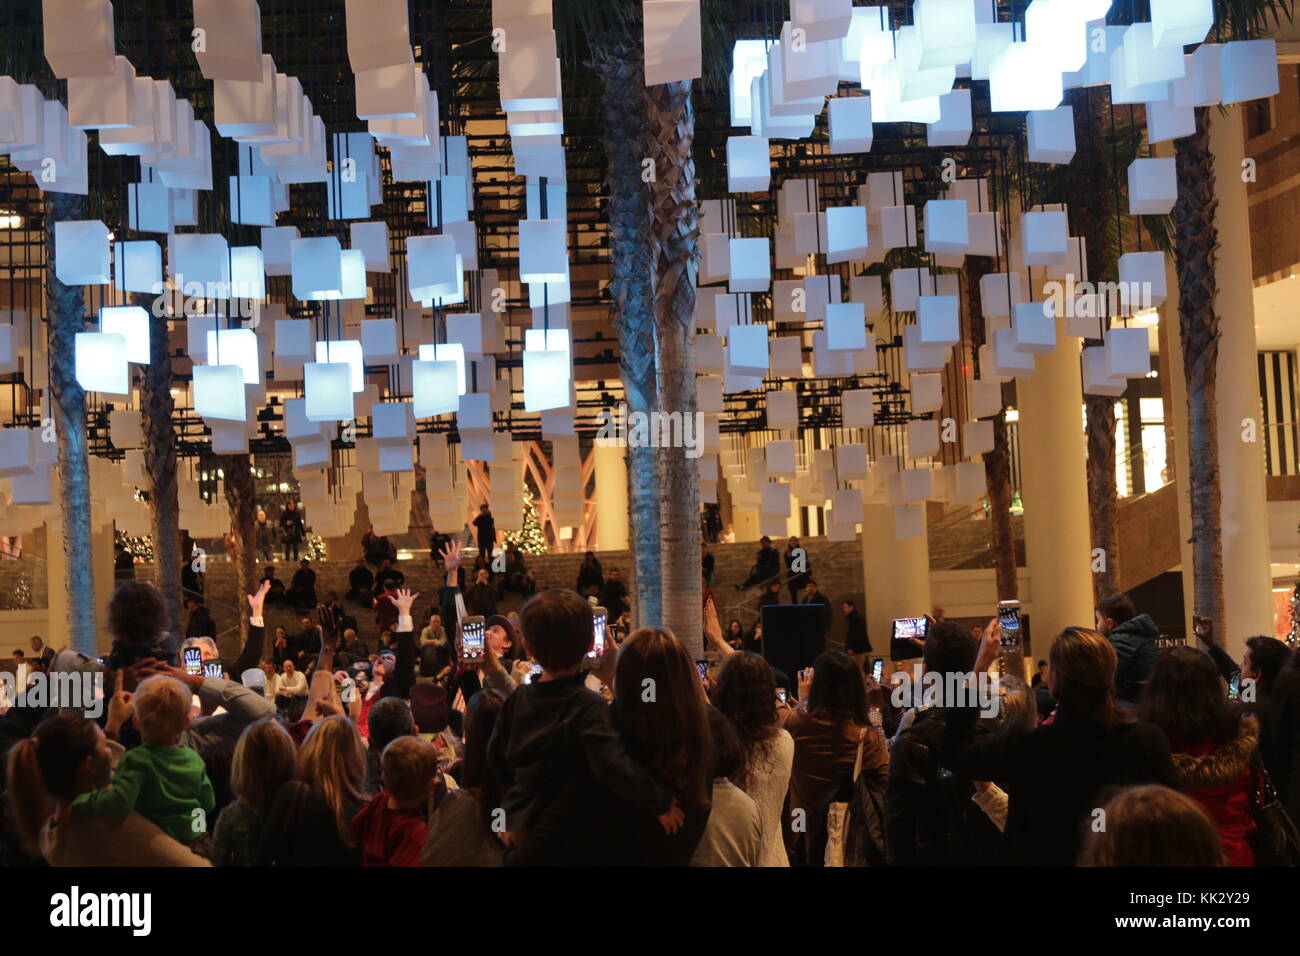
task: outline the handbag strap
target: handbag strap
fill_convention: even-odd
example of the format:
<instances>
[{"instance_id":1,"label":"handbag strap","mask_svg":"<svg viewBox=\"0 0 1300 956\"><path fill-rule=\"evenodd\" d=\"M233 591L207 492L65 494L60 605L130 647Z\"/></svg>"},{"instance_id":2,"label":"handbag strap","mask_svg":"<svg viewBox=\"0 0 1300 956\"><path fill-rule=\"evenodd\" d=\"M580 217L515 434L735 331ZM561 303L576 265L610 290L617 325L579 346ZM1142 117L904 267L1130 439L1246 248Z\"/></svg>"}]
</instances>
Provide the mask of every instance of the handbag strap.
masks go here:
<instances>
[{"instance_id":1,"label":"handbag strap","mask_svg":"<svg viewBox=\"0 0 1300 956\"><path fill-rule=\"evenodd\" d=\"M856 784L859 778L862 766L864 743L870 728L863 728L863 729L858 741L854 768L852 776L853 783Z\"/></svg>"},{"instance_id":2,"label":"handbag strap","mask_svg":"<svg viewBox=\"0 0 1300 956\"><path fill-rule=\"evenodd\" d=\"M1251 754L1253 784L1251 791L1251 800L1255 810L1281 801L1279 795L1263 762L1258 747Z\"/></svg>"}]
</instances>

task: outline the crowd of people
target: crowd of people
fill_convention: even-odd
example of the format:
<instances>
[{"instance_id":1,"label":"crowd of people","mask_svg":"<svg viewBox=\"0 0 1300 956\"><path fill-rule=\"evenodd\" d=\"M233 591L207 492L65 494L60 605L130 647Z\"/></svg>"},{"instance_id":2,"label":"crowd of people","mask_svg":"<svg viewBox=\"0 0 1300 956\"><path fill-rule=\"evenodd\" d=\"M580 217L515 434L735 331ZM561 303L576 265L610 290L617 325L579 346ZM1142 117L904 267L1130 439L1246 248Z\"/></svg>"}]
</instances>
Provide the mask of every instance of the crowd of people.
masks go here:
<instances>
[{"instance_id":1,"label":"crowd of people","mask_svg":"<svg viewBox=\"0 0 1300 956\"><path fill-rule=\"evenodd\" d=\"M14 659L23 669L103 673L106 708L97 720L57 700L44 707L12 706L0 719L5 796L0 855L9 864L217 866L499 866L504 865L839 866L988 865L1271 865L1295 863L1295 837L1285 824L1300 810L1300 662L1292 648L1270 637L1250 637L1241 662L1226 654L1208 622L1198 619L1196 646L1156 647L1154 623L1123 596L1101 601L1092 627L1069 627L1055 637L1032 683L1006 672L993 715L952 693L998 667L1002 633L997 618L981 629L935 618L924 637L920 673L948 690L938 698L909 698L868 672L864 616L850 601L841 603L851 646L824 651L797 673L784 673L762 656L763 642L733 620L723 629L711 600L705 607L704 660L664 627L610 627L597 657L594 605L626 621L627 588L589 552L574 589L542 589L509 616L481 603L495 572L459 540L444 539L437 562L445 582L431 601L405 588L381 541L369 541L344 598L376 612L378 639L367 645L347 604L332 597L301 614L297 633L264 626L273 574L248 599L247 638L236 660L223 659L211 634L190 633L175 648L162 596L150 583L123 582L108 607L113 649L101 660L34 642ZM787 562L791 598L830 607L807 564ZM462 621L482 626L482 653L466 653Z\"/></svg>"}]
</instances>

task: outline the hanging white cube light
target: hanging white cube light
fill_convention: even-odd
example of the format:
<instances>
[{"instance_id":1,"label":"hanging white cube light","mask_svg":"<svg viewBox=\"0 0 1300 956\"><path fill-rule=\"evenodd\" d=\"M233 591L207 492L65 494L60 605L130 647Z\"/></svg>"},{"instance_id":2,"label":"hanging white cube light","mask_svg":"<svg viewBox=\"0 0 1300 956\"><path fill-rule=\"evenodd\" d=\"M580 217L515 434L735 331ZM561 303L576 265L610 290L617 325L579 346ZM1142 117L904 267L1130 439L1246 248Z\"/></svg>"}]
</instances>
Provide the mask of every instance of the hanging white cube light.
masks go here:
<instances>
[{"instance_id":1,"label":"hanging white cube light","mask_svg":"<svg viewBox=\"0 0 1300 956\"><path fill-rule=\"evenodd\" d=\"M1083 69L1087 61L1089 35L1086 27L1087 19L1080 16L1073 0L1033 0L1025 10L1025 37L1030 44L1049 53L1056 61L1061 73L1076 72Z\"/></svg>"},{"instance_id":2,"label":"hanging white cube light","mask_svg":"<svg viewBox=\"0 0 1300 956\"><path fill-rule=\"evenodd\" d=\"M354 373L351 364L345 361L330 362L311 362L304 365L304 383L305 413L308 420L312 422L345 421L353 418L355 413L353 395Z\"/></svg>"},{"instance_id":3,"label":"hanging white cube light","mask_svg":"<svg viewBox=\"0 0 1300 956\"><path fill-rule=\"evenodd\" d=\"M1035 366L1034 354L1020 349L1013 328L994 329L991 353L988 364L982 359L981 368L991 377L995 377L1009 379L1021 374L1032 372Z\"/></svg>"},{"instance_id":4,"label":"hanging white cube light","mask_svg":"<svg viewBox=\"0 0 1300 956\"><path fill-rule=\"evenodd\" d=\"M1184 76L1186 68L1181 46L1171 47L1157 47L1154 41L1153 24L1149 22L1135 22L1126 29L1123 42L1124 60L1124 76L1127 83L1135 85L1143 85L1176 81Z\"/></svg>"},{"instance_id":5,"label":"hanging white cube light","mask_svg":"<svg viewBox=\"0 0 1300 956\"><path fill-rule=\"evenodd\" d=\"M215 234L186 233L169 236L168 264L171 275L188 295L191 288L198 288L197 294L205 298L229 298L230 274L229 246L225 237Z\"/></svg>"},{"instance_id":6,"label":"hanging white cube light","mask_svg":"<svg viewBox=\"0 0 1300 956\"><path fill-rule=\"evenodd\" d=\"M825 249L827 264L835 264L861 258L866 255L869 243L867 209L861 206L851 205L847 206L829 206L824 213L824 219L826 236Z\"/></svg>"},{"instance_id":7,"label":"hanging white cube light","mask_svg":"<svg viewBox=\"0 0 1300 956\"><path fill-rule=\"evenodd\" d=\"M1222 46L1219 59L1222 102L1225 106L1250 100L1267 98L1278 94L1280 89L1276 39L1262 39L1243 41L1230 41Z\"/></svg>"},{"instance_id":8,"label":"hanging white cube light","mask_svg":"<svg viewBox=\"0 0 1300 956\"><path fill-rule=\"evenodd\" d=\"M292 239L290 243L292 284L294 297L304 301L336 298L341 294L343 282L342 248L338 238L331 236Z\"/></svg>"},{"instance_id":9,"label":"hanging white cube light","mask_svg":"<svg viewBox=\"0 0 1300 956\"><path fill-rule=\"evenodd\" d=\"M1027 132L1028 158L1031 162L1067 164L1073 159L1076 149L1073 108L1067 104L1052 110L1030 111L1027 115Z\"/></svg>"},{"instance_id":10,"label":"hanging white cube light","mask_svg":"<svg viewBox=\"0 0 1300 956\"><path fill-rule=\"evenodd\" d=\"M147 310L138 306L115 306L100 308L100 332L120 334L127 342L127 361L145 365L150 364L150 316Z\"/></svg>"},{"instance_id":11,"label":"hanging white cube light","mask_svg":"<svg viewBox=\"0 0 1300 956\"><path fill-rule=\"evenodd\" d=\"M207 360L214 365L226 367L236 367L242 370L244 384L255 385L260 381L259 341L255 331L246 328L212 330L207 333Z\"/></svg>"},{"instance_id":12,"label":"hanging white cube light","mask_svg":"<svg viewBox=\"0 0 1300 956\"><path fill-rule=\"evenodd\" d=\"M1018 273L991 273L981 278L980 285L981 308L985 318L1006 318L1010 316L1012 305L1026 301L1027 296L1024 291L1021 278Z\"/></svg>"},{"instance_id":13,"label":"hanging white cube light","mask_svg":"<svg viewBox=\"0 0 1300 956\"><path fill-rule=\"evenodd\" d=\"M276 217L272 180L266 176L255 176L243 175L228 177L229 187L229 208L231 221L242 224L269 227L274 226Z\"/></svg>"},{"instance_id":14,"label":"hanging white cube light","mask_svg":"<svg viewBox=\"0 0 1300 956\"><path fill-rule=\"evenodd\" d=\"M934 491L933 482L934 470L930 468L913 468L903 470L900 474L900 496L903 501L908 503L924 501L932 496Z\"/></svg>"},{"instance_id":15,"label":"hanging white cube light","mask_svg":"<svg viewBox=\"0 0 1300 956\"><path fill-rule=\"evenodd\" d=\"M418 301L433 298L436 293L455 288L458 281L458 259L454 237L445 235L408 237L406 241L407 249L408 286L412 298Z\"/></svg>"},{"instance_id":16,"label":"hanging white cube light","mask_svg":"<svg viewBox=\"0 0 1300 956\"><path fill-rule=\"evenodd\" d=\"M924 69L946 66L955 66L969 62L975 50L976 36L975 0L916 0L913 6L913 19L919 35L922 50L919 66Z\"/></svg>"},{"instance_id":17,"label":"hanging white cube light","mask_svg":"<svg viewBox=\"0 0 1300 956\"><path fill-rule=\"evenodd\" d=\"M234 298L260 300L266 298L264 262L262 251L258 246L243 246L230 248L231 293Z\"/></svg>"},{"instance_id":18,"label":"hanging white cube light","mask_svg":"<svg viewBox=\"0 0 1300 956\"><path fill-rule=\"evenodd\" d=\"M874 392L870 389L858 389L856 390L846 390L841 393L841 406L842 422L845 427L871 427L875 424L874 413Z\"/></svg>"},{"instance_id":19,"label":"hanging white cube light","mask_svg":"<svg viewBox=\"0 0 1300 956\"><path fill-rule=\"evenodd\" d=\"M1194 134L1196 129L1195 111L1192 106L1181 107L1167 101L1145 103L1148 143L1153 145L1157 143L1170 141Z\"/></svg>"},{"instance_id":20,"label":"hanging white cube light","mask_svg":"<svg viewBox=\"0 0 1300 956\"><path fill-rule=\"evenodd\" d=\"M997 415L1001 413L1003 406L1001 382L978 379L970 382L969 395L969 412L973 418L979 419Z\"/></svg>"},{"instance_id":21,"label":"hanging white cube light","mask_svg":"<svg viewBox=\"0 0 1300 956\"><path fill-rule=\"evenodd\" d=\"M1168 81L1139 82L1129 75L1127 64L1126 44L1121 43L1109 56L1109 78L1112 105L1122 105L1149 102L1167 99L1173 84Z\"/></svg>"},{"instance_id":22,"label":"hanging white cube light","mask_svg":"<svg viewBox=\"0 0 1300 956\"><path fill-rule=\"evenodd\" d=\"M526 282L557 282L568 278L569 274L565 221L561 219L521 220L519 224L519 270L520 280Z\"/></svg>"},{"instance_id":23,"label":"hanging white cube light","mask_svg":"<svg viewBox=\"0 0 1300 956\"><path fill-rule=\"evenodd\" d=\"M1122 396L1127 391L1127 380L1122 377L1111 377L1107 367L1107 351L1105 347L1094 347L1082 349L1082 389L1086 395L1104 395L1114 397Z\"/></svg>"},{"instance_id":24,"label":"hanging white cube light","mask_svg":"<svg viewBox=\"0 0 1300 956\"><path fill-rule=\"evenodd\" d=\"M920 374L912 374L909 379L909 384L911 395L911 412L916 415L939 411L942 406L943 398L942 375L935 373L924 373Z\"/></svg>"},{"instance_id":25,"label":"hanging white cube light","mask_svg":"<svg viewBox=\"0 0 1300 956\"><path fill-rule=\"evenodd\" d=\"M868 474L868 454L865 444L839 444L835 449L835 469L838 480L853 480L866 478Z\"/></svg>"},{"instance_id":26,"label":"hanging white cube light","mask_svg":"<svg viewBox=\"0 0 1300 956\"><path fill-rule=\"evenodd\" d=\"M871 151L873 143L871 96L835 96L828 100L829 152L834 155Z\"/></svg>"},{"instance_id":27,"label":"hanging white cube light","mask_svg":"<svg viewBox=\"0 0 1300 956\"><path fill-rule=\"evenodd\" d=\"M1170 85L1169 99L1175 107L1182 108L1215 105L1222 102L1222 44L1203 43L1191 54L1185 55L1186 76Z\"/></svg>"},{"instance_id":28,"label":"hanging white cube light","mask_svg":"<svg viewBox=\"0 0 1300 956\"><path fill-rule=\"evenodd\" d=\"M854 276L850 281L850 300L863 304L866 316L874 318L879 316L883 313L884 303L882 278L877 275Z\"/></svg>"},{"instance_id":29,"label":"hanging white cube light","mask_svg":"<svg viewBox=\"0 0 1300 956\"><path fill-rule=\"evenodd\" d=\"M110 0L42 0L42 20L45 57L56 77L62 79L93 76L102 77L114 73L115 34L113 20L113 8Z\"/></svg>"},{"instance_id":30,"label":"hanging white cube light","mask_svg":"<svg viewBox=\"0 0 1300 956\"><path fill-rule=\"evenodd\" d=\"M128 184L127 199L128 224L131 229L145 232L168 233L173 230L173 212L172 197L165 185L160 182Z\"/></svg>"},{"instance_id":31,"label":"hanging white cube light","mask_svg":"<svg viewBox=\"0 0 1300 956\"><path fill-rule=\"evenodd\" d=\"M508 51L500 59L500 89L502 108L508 111L526 111L557 110L561 108L561 88L560 65L556 52L556 40L549 13L545 15L521 17L510 21L507 27Z\"/></svg>"},{"instance_id":32,"label":"hanging white cube light","mask_svg":"<svg viewBox=\"0 0 1300 956\"><path fill-rule=\"evenodd\" d=\"M301 237L297 226L287 226L261 229L261 242L265 274L272 276L287 276L292 274L292 243Z\"/></svg>"},{"instance_id":33,"label":"hanging white cube light","mask_svg":"<svg viewBox=\"0 0 1300 956\"><path fill-rule=\"evenodd\" d=\"M74 344L74 357L75 377L79 385L86 391L94 391L117 395L129 394L130 384L126 337L116 333L86 333L75 333Z\"/></svg>"},{"instance_id":34,"label":"hanging white cube light","mask_svg":"<svg viewBox=\"0 0 1300 956\"><path fill-rule=\"evenodd\" d=\"M276 319L274 328L275 356L277 366L300 366L313 358L314 348L312 333L312 323L305 319Z\"/></svg>"},{"instance_id":35,"label":"hanging white cube light","mask_svg":"<svg viewBox=\"0 0 1300 956\"><path fill-rule=\"evenodd\" d=\"M902 102L940 96L951 90L956 76L955 65L950 64L928 67L922 66L926 53L919 27L914 25L902 27L896 31L897 53L898 100Z\"/></svg>"},{"instance_id":36,"label":"hanging white cube light","mask_svg":"<svg viewBox=\"0 0 1300 956\"><path fill-rule=\"evenodd\" d=\"M766 392L766 424L769 429L791 429L798 427L798 395L793 389ZM794 464L794 443L790 441L788 452L784 442L772 442L767 445L769 472L775 474L794 474L795 468L772 467L773 456L780 458L790 465ZM771 448L774 444L783 446L774 455Z\"/></svg>"},{"instance_id":37,"label":"hanging white cube light","mask_svg":"<svg viewBox=\"0 0 1300 956\"><path fill-rule=\"evenodd\" d=\"M769 328L765 325L754 324L733 327L728 337L726 352L727 367L738 374L759 377L766 375L769 367L768 345L769 341Z\"/></svg>"},{"instance_id":38,"label":"hanging white cube light","mask_svg":"<svg viewBox=\"0 0 1300 956\"><path fill-rule=\"evenodd\" d=\"M422 68L408 62L359 71L354 70L355 82L356 114L362 120L422 118L426 110L427 83Z\"/></svg>"},{"instance_id":39,"label":"hanging white cube light","mask_svg":"<svg viewBox=\"0 0 1300 956\"><path fill-rule=\"evenodd\" d=\"M201 31L202 42L195 38L195 55L203 74L208 80L259 81L262 75L262 30L260 6L256 0L194 0L194 21L196 29Z\"/></svg>"},{"instance_id":40,"label":"hanging white cube light","mask_svg":"<svg viewBox=\"0 0 1300 956\"><path fill-rule=\"evenodd\" d=\"M906 430L910 457L916 459L925 459L937 456L940 448L940 440L938 422L932 420L910 421Z\"/></svg>"},{"instance_id":41,"label":"hanging white cube light","mask_svg":"<svg viewBox=\"0 0 1300 956\"><path fill-rule=\"evenodd\" d=\"M1030 266L1047 266L1061 261L1069 251L1067 215L1063 212L1044 211L1027 213L1022 216L1021 230L1023 238L1024 264Z\"/></svg>"},{"instance_id":42,"label":"hanging white cube light","mask_svg":"<svg viewBox=\"0 0 1300 956\"><path fill-rule=\"evenodd\" d=\"M686 81L699 78L702 70L702 36L699 0L645 0L643 6L645 82L647 86L665 83Z\"/></svg>"},{"instance_id":43,"label":"hanging white cube light","mask_svg":"<svg viewBox=\"0 0 1300 956\"><path fill-rule=\"evenodd\" d=\"M939 96L940 115L937 121L927 125L927 145L932 147L965 146L969 141L973 131L971 93L969 89L959 88Z\"/></svg>"},{"instance_id":44,"label":"hanging white cube light","mask_svg":"<svg viewBox=\"0 0 1300 956\"><path fill-rule=\"evenodd\" d=\"M1127 253L1121 256L1118 262L1118 270L1121 301L1132 308L1142 309L1153 308L1163 304L1167 297L1167 274L1164 252Z\"/></svg>"},{"instance_id":45,"label":"hanging white cube light","mask_svg":"<svg viewBox=\"0 0 1300 956\"><path fill-rule=\"evenodd\" d=\"M942 370L951 354L951 348L947 346L926 345L920 341L920 329L915 323L903 327L903 336L905 363L909 372L929 372Z\"/></svg>"},{"instance_id":46,"label":"hanging white cube light","mask_svg":"<svg viewBox=\"0 0 1300 956\"><path fill-rule=\"evenodd\" d=\"M55 274L60 281L69 286L108 284L111 280L109 231L107 226L99 220L76 220L55 222Z\"/></svg>"},{"instance_id":47,"label":"hanging white cube light","mask_svg":"<svg viewBox=\"0 0 1300 956\"><path fill-rule=\"evenodd\" d=\"M245 422L247 415L247 405L244 386L246 381L244 371L239 365L194 365L193 370L193 389L195 410L202 418L222 421Z\"/></svg>"},{"instance_id":48,"label":"hanging white cube light","mask_svg":"<svg viewBox=\"0 0 1300 956\"><path fill-rule=\"evenodd\" d=\"M769 482L762 485L762 494L761 509L763 514L790 517L791 510L790 485L784 482Z\"/></svg>"},{"instance_id":49,"label":"hanging white cube light","mask_svg":"<svg viewBox=\"0 0 1300 956\"><path fill-rule=\"evenodd\" d=\"M953 346L960 340L960 326L958 300L956 296L922 296L918 298L917 313L917 323L919 327L919 341L925 345Z\"/></svg>"},{"instance_id":50,"label":"hanging white cube light","mask_svg":"<svg viewBox=\"0 0 1300 956\"><path fill-rule=\"evenodd\" d=\"M460 404L460 386L462 373L455 361L419 361L412 362L412 398L415 417L424 418L457 412Z\"/></svg>"},{"instance_id":51,"label":"hanging white cube light","mask_svg":"<svg viewBox=\"0 0 1300 956\"><path fill-rule=\"evenodd\" d=\"M161 247L155 241L146 240L113 243L115 263L114 287L120 291L143 293L156 293L163 280Z\"/></svg>"},{"instance_id":52,"label":"hanging white cube light","mask_svg":"<svg viewBox=\"0 0 1300 956\"><path fill-rule=\"evenodd\" d=\"M924 207L925 237L925 247L928 252L946 255L964 255L968 249L970 240L968 202L959 199L929 200Z\"/></svg>"},{"instance_id":53,"label":"hanging white cube light","mask_svg":"<svg viewBox=\"0 0 1300 956\"><path fill-rule=\"evenodd\" d=\"M1202 43L1214 25L1215 13L1213 0L1150 0L1151 29L1155 47L1159 49L1174 48L1181 54L1182 47Z\"/></svg>"},{"instance_id":54,"label":"hanging white cube light","mask_svg":"<svg viewBox=\"0 0 1300 956\"><path fill-rule=\"evenodd\" d=\"M221 135L229 137L274 137L278 130L276 107L276 91L277 75L274 60L269 54L262 57L262 76L255 82L223 80L213 80L213 107L215 124Z\"/></svg>"},{"instance_id":55,"label":"hanging white cube light","mask_svg":"<svg viewBox=\"0 0 1300 956\"><path fill-rule=\"evenodd\" d=\"M967 255L987 256L996 258L1002 255L1002 239L999 215L988 211L987 213L972 213L968 218L968 229L970 237L970 243L967 250Z\"/></svg>"},{"instance_id":56,"label":"hanging white cube light","mask_svg":"<svg viewBox=\"0 0 1300 956\"><path fill-rule=\"evenodd\" d=\"M936 291L929 269L908 268L892 270L890 274L890 295L892 312L915 312L918 307L919 298L924 295L933 295Z\"/></svg>"},{"instance_id":57,"label":"hanging white cube light","mask_svg":"<svg viewBox=\"0 0 1300 956\"><path fill-rule=\"evenodd\" d=\"M1012 42L992 60L989 69L990 101L993 112L1010 112L1054 109L1061 104L1064 93L1061 70L1054 61L1050 52L1023 42Z\"/></svg>"},{"instance_id":58,"label":"hanging white cube light","mask_svg":"<svg viewBox=\"0 0 1300 956\"><path fill-rule=\"evenodd\" d=\"M1054 314L1046 302L1029 302L1016 305L1013 312L1012 325L1017 350L1031 354L1049 354L1056 346L1056 327Z\"/></svg>"},{"instance_id":59,"label":"hanging white cube light","mask_svg":"<svg viewBox=\"0 0 1300 956\"><path fill-rule=\"evenodd\" d=\"M993 451L995 446L995 438L994 423L990 421L968 421L963 424L963 448L965 455L969 456L985 454Z\"/></svg>"},{"instance_id":60,"label":"hanging white cube light","mask_svg":"<svg viewBox=\"0 0 1300 956\"><path fill-rule=\"evenodd\" d=\"M849 30L842 42L840 79L867 87L873 70L894 57L893 36L887 6L853 7Z\"/></svg>"},{"instance_id":61,"label":"hanging white cube light","mask_svg":"<svg viewBox=\"0 0 1300 956\"><path fill-rule=\"evenodd\" d=\"M788 22L783 25L780 43L776 47L780 57L780 96L783 101L792 102L834 94L839 82L841 45L839 37L823 41L814 41L805 36L801 43L794 40L794 26Z\"/></svg>"},{"instance_id":62,"label":"hanging white cube light","mask_svg":"<svg viewBox=\"0 0 1300 956\"><path fill-rule=\"evenodd\" d=\"M421 344L418 349L418 357L420 361L450 361L456 364L459 371L458 388L458 395L465 395L468 388L466 359L464 347L460 343L448 342L433 344Z\"/></svg>"},{"instance_id":63,"label":"hanging white cube light","mask_svg":"<svg viewBox=\"0 0 1300 956\"><path fill-rule=\"evenodd\" d=\"M860 303L847 302L827 305L825 311L826 340L827 348L835 351L864 349L867 345L867 334L864 308Z\"/></svg>"},{"instance_id":64,"label":"hanging white cube light","mask_svg":"<svg viewBox=\"0 0 1300 956\"><path fill-rule=\"evenodd\" d=\"M413 62L408 20L408 5L406 0L346 0L346 17L347 47L350 65L354 72Z\"/></svg>"},{"instance_id":65,"label":"hanging white cube light","mask_svg":"<svg viewBox=\"0 0 1300 956\"><path fill-rule=\"evenodd\" d=\"M770 165L769 142L767 138L756 136L732 136L727 139L726 151L728 186L728 192L750 192L767 191L770 186Z\"/></svg>"},{"instance_id":66,"label":"hanging white cube light","mask_svg":"<svg viewBox=\"0 0 1300 956\"><path fill-rule=\"evenodd\" d=\"M918 243L915 209L912 205L887 206L880 211L882 243L885 248L890 249L915 247Z\"/></svg>"},{"instance_id":67,"label":"hanging white cube light","mask_svg":"<svg viewBox=\"0 0 1300 956\"><path fill-rule=\"evenodd\" d=\"M412 405L408 402L382 402L371 404L372 439L381 444L408 445L415 440L414 419L412 415Z\"/></svg>"},{"instance_id":68,"label":"hanging white cube light","mask_svg":"<svg viewBox=\"0 0 1300 956\"><path fill-rule=\"evenodd\" d=\"M793 27L800 29L810 42L820 42L844 38L849 31L853 15L852 0L790 0L790 21Z\"/></svg>"},{"instance_id":69,"label":"hanging white cube light","mask_svg":"<svg viewBox=\"0 0 1300 956\"><path fill-rule=\"evenodd\" d=\"M764 238L734 238L729 240L730 265L728 290L733 293L746 292L767 292L771 282L770 239Z\"/></svg>"},{"instance_id":70,"label":"hanging white cube light","mask_svg":"<svg viewBox=\"0 0 1300 956\"><path fill-rule=\"evenodd\" d=\"M1003 51L1015 41L1015 23L984 23L976 23L976 42L970 63L970 75L972 80L988 80L992 63Z\"/></svg>"},{"instance_id":71,"label":"hanging white cube light","mask_svg":"<svg viewBox=\"0 0 1300 956\"><path fill-rule=\"evenodd\" d=\"M342 273L342 287L336 297L331 296L326 298L337 298L343 300L364 300L368 294L366 279L366 270L364 253L360 250L342 250L340 254Z\"/></svg>"},{"instance_id":72,"label":"hanging white cube light","mask_svg":"<svg viewBox=\"0 0 1300 956\"><path fill-rule=\"evenodd\" d=\"M784 336L771 339L769 347L771 374L775 377L802 378L803 370L802 339L798 336Z\"/></svg>"},{"instance_id":73,"label":"hanging white cube light","mask_svg":"<svg viewBox=\"0 0 1300 956\"><path fill-rule=\"evenodd\" d=\"M360 340L366 364L394 364L399 361L400 353L398 346L397 324L395 319L383 319L365 320L360 323Z\"/></svg>"},{"instance_id":74,"label":"hanging white cube light","mask_svg":"<svg viewBox=\"0 0 1300 956\"><path fill-rule=\"evenodd\" d=\"M107 76L72 77L68 79L68 122L71 127L82 129L117 128L130 128L133 115L136 73L128 58L119 56L114 58L114 71Z\"/></svg>"},{"instance_id":75,"label":"hanging white cube light","mask_svg":"<svg viewBox=\"0 0 1300 956\"><path fill-rule=\"evenodd\" d=\"M351 393L361 393L365 388L365 361L360 340L329 340L317 342L315 348L316 364L344 364L351 370L350 385Z\"/></svg>"},{"instance_id":76,"label":"hanging white cube light","mask_svg":"<svg viewBox=\"0 0 1300 956\"><path fill-rule=\"evenodd\" d=\"M1151 371L1148 330L1144 327L1110 329L1105 335L1106 371L1111 378L1143 378Z\"/></svg>"},{"instance_id":77,"label":"hanging white cube light","mask_svg":"<svg viewBox=\"0 0 1300 956\"><path fill-rule=\"evenodd\" d=\"M389 248L389 235L387 222L354 222L350 224L351 247L364 253L366 272L389 273L391 266Z\"/></svg>"},{"instance_id":78,"label":"hanging white cube light","mask_svg":"<svg viewBox=\"0 0 1300 956\"><path fill-rule=\"evenodd\" d=\"M1170 212L1177 200L1178 191L1176 161L1173 157L1163 158L1137 158L1128 166L1128 206L1131 215L1164 215Z\"/></svg>"}]
</instances>

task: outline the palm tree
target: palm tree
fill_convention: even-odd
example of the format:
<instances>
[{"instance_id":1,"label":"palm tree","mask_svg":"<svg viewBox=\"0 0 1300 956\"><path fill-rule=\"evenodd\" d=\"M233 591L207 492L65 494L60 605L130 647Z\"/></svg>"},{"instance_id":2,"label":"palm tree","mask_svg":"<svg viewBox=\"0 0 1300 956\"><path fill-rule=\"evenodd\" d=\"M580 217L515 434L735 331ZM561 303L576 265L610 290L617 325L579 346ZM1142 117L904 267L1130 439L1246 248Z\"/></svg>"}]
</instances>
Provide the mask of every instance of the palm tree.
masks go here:
<instances>
[{"instance_id":1,"label":"palm tree","mask_svg":"<svg viewBox=\"0 0 1300 956\"><path fill-rule=\"evenodd\" d=\"M82 287L65 285L56 275L55 223L84 219L85 198L70 193L50 193L47 198L46 243L47 258L46 294L49 311L51 413L54 418L59 447L59 493L66 573L64 583L68 602L67 641L71 648L89 655L96 654L98 636L92 554L92 524L85 393L76 378L74 365L75 335L85 329L85 309ZM61 545L47 540L47 550ZM50 589L59 586L59 582L49 582Z\"/></svg>"},{"instance_id":2,"label":"palm tree","mask_svg":"<svg viewBox=\"0 0 1300 956\"><path fill-rule=\"evenodd\" d=\"M256 590L258 577L257 572L256 528L257 510L250 454L222 456L225 493L230 512L233 543L232 561L235 572L235 592L238 601L242 601L242 595L251 594ZM247 642L248 616L237 606L237 615L240 631L240 648Z\"/></svg>"}]
</instances>

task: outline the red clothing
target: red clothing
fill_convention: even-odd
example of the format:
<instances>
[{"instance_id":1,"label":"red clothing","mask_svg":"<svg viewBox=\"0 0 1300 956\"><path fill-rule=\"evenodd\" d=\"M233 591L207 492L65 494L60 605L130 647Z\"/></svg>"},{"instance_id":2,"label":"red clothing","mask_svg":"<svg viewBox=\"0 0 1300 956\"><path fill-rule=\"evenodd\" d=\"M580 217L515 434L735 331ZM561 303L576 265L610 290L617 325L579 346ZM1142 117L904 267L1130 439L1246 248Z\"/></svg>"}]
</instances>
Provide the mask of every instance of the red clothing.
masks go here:
<instances>
[{"instance_id":1,"label":"red clothing","mask_svg":"<svg viewBox=\"0 0 1300 956\"><path fill-rule=\"evenodd\" d=\"M1251 759L1259 738L1258 724L1253 716L1242 717L1238 736L1222 744L1204 743L1189 747L1171 740L1172 756L1186 794L1198 803L1214 823L1222 842L1226 861L1229 866L1255 866L1253 847L1256 829L1251 809L1250 794L1255 785Z\"/></svg>"},{"instance_id":2,"label":"red clothing","mask_svg":"<svg viewBox=\"0 0 1300 956\"><path fill-rule=\"evenodd\" d=\"M352 820L352 830L355 844L361 849L363 867L417 867L426 838L427 824L423 810L394 810L389 808L390 793L381 790Z\"/></svg>"}]
</instances>

